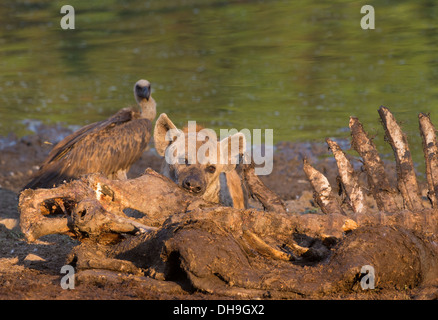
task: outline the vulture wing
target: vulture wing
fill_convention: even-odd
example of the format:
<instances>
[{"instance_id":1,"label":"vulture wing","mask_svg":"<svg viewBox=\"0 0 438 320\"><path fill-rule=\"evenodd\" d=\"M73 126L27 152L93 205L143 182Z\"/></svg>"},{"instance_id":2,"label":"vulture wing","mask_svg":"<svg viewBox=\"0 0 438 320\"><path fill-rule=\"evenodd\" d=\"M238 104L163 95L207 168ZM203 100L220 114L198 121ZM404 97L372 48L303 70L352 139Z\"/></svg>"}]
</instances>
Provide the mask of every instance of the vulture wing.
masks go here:
<instances>
[{"instance_id":1,"label":"vulture wing","mask_svg":"<svg viewBox=\"0 0 438 320\"><path fill-rule=\"evenodd\" d=\"M152 124L150 120L141 118L137 112L129 108L125 108L106 120L87 125L65 138L54 147L31 182L22 189L49 188L61 184L64 180L69 181L85 174L92 173L102 173L109 176L121 170L128 170L133 163L138 160L146 148L151 136Z\"/></svg>"}]
</instances>

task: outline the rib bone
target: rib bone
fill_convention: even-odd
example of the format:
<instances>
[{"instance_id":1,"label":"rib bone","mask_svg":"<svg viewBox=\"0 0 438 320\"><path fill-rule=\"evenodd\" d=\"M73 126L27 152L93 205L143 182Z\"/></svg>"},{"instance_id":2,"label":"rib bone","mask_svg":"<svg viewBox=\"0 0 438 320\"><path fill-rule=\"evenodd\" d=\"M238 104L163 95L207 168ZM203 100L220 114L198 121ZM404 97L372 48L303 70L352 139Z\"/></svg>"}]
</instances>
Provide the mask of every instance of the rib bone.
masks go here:
<instances>
[{"instance_id":1,"label":"rib bone","mask_svg":"<svg viewBox=\"0 0 438 320\"><path fill-rule=\"evenodd\" d=\"M320 207L323 212L327 214L333 214L337 213L344 214L344 213L333 193L329 182L325 176L320 172L311 166L305 158L304 160L303 169L307 177L311 184L314 191L314 198L317 203Z\"/></svg>"},{"instance_id":2,"label":"rib bone","mask_svg":"<svg viewBox=\"0 0 438 320\"><path fill-rule=\"evenodd\" d=\"M426 174L428 185L428 196L434 209L437 205L438 187L438 149L435 132L435 128L432 123L429 116L421 112L418 117L419 117L419 121L420 131L422 137L423 145L423 150L425 159L426 169Z\"/></svg>"},{"instance_id":3,"label":"rib bone","mask_svg":"<svg viewBox=\"0 0 438 320\"><path fill-rule=\"evenodd\" d=\"M381 106L378 111L383 123L385 130L387 139L393 149L396 162L398 187L407 208L414 211L423 209L422 203L418 186L411 155L406 136L402 131L400 127L397 123L393 115L388 108Z\"/></svg>"},{"instance_id":4,"label":"rib bone","mask_svg":"<svg viewBox=\"0 0 438 320\"><path fill-rule=\"evenodd\" d=\"M394 212L399 211L393 198L394 192L390 186L389 182L384 169L383 163L374 144L365 132L362 125L358 119L351 116L349 125L352 137L352 146L359 154L363 160L365 170L367 174L369 186L379 209L380 210L386 212Z\"/></svg>"},{"instance_id":5,"label":"rib bone","mask_svg":"<svg viewBox=\"0 0 438 320\"><path fill-rule=\"evenodd\" d=\"M359 183L357 175L354 171L353 167L338 144L334 141L330 139L325 139L334 156L336 161L341 182L346 193L350 205L355 213L362 213L365 209L364 199L364 195L363 190Z\"/></svg>"}]
</instances>

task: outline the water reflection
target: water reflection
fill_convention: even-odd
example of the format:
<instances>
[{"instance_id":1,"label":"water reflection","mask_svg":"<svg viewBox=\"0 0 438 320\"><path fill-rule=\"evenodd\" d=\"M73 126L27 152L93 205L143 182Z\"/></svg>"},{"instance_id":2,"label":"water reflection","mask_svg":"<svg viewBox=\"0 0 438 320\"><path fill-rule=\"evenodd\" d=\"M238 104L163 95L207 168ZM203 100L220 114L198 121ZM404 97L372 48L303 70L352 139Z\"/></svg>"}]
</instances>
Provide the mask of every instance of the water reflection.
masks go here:
<instances>
[{"instance_id":1,"label":"water reflection","mask_svg":"<svg viewBox=\"0 0 438 320\"><path fill-rule=\"evenodd\" d=\"M21 135L28 133L23 119L35 119L50 123L62 122L68 125L81 125L100 120L133 103L132 87L136 80L144 77L151 81L160 112L168 113L179 127L190 118L216 129L223 127L246 128L273 128L275 140L322 140L327 136L348 138L348 119L350 115L359 117L370 132L377 135L377 143L383 144L383 133L378 120L377 108L384 104L393 111L408 133L417 162L421 160L421 143L416 116L419 111L432 112L432 119L438 125L438 77L437 32L438 10L434 1L368 1L376 10L376 30L360 29L360 4L347 1L200 1L128 1L108 0L96 2L72 1L76 14L76 30L62 30L59 25L61 1L3 1L0 5L0 136L12 132ZM386 146L381 152L391 152Z\"/></svg>"}]
</instances>

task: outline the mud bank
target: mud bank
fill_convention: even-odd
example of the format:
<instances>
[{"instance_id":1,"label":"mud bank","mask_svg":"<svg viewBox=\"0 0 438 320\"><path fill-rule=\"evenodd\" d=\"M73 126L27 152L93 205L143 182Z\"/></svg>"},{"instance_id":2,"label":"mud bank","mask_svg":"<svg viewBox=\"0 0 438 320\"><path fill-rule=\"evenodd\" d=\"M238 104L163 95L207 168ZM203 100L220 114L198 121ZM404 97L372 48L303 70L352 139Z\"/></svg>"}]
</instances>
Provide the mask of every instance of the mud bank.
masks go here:
<instances>
[{"instance_id":1,"label":"mud bank","mask_svg":"<svg viewBox=\"0 0 438 320\"><path fill-rule=\"evenodd\" d=\"M72 131L61 127L50 127L38 124L35 128L37 134L19 138L12 136L1 138L0 150L0 299L175 299L212 299L225 297L208 294L179 292L172 294L153 292L144 287L144 283L138 281L136 277L125 277L123 281L103 277L98 281L79 283L74 290L63 290L59 284L63 275L59 272L66 261L66 256L80 243L65 235L51 235L43 237L32 244L26 243L18 225L18 194L22 186L26 184L54 145ZM285 203L288 210L298 213L320 213L320 210L313 201L311 187L303 171L303 159L307 158L316 168L327 176L332 185L336 185L337 170L334 160L329 156L330 152L324 143L299 143L283 142L275 146L273 173L268 176L262 176L261 180L272 190L278 194ZM335 293L319 298L330 299L409 299L412 293L407 288L388 291L371 291L349 294ZM140 160L132 168L128 175L131 178L139 176L148 167L159 171L163 160L158 157L152 147L144 153ZM394 164L388 162L387 169L391 184L395 187ZM356 159L352 159L353 164L360 169L361 163ZM348 144L348 140L340 143Z\"/></svg>"}]
</instances>

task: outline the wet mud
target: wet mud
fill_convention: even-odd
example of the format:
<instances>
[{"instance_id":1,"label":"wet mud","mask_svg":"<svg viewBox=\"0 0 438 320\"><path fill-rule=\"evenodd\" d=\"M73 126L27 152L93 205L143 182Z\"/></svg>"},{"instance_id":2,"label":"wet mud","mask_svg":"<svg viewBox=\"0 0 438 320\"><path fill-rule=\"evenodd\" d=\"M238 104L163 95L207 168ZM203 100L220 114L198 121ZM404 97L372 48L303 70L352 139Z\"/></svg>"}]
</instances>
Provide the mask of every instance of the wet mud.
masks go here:
<instances>
[{"instance_id":1,"label":"wet mud","mask_svg":"<svg viewBox=\"0 0 438 320\"><path fill-rule=\"evenodd\" d=\"M155 261L144 259L142 267L160 270L165 278L173 280L177 285L155 290L163 283L132 274L119 278L111 273L95 276L92 271L82 274L74 290L63 290L60 284L63 275L60 271L76 248L85 245L66 235L47 235L30 244L26 242L19 226L18 197L21 188L26 184L55 143L72 131L64 128L40 125L36 128L37 134L19 138L12 136L2 138L0 164L0 299L208 299L246 297L273 298L360 299L411 299L419 296L427 299L436 298L434 291L420 293L417 287L423 280L418 274L430 274L430 262L437 258L425 249L428 245L416 234L398 227L384 226L376 228L354 230L345 240L342 247L335 241L331 244L317 245L319 240L303 233L301 238L297 232L294 241L300 245L322 250L319 261L313 263L323 263L310 271L314 254L303 260L307 265L282 261L268 262L260 258L248 259L248 253L222 228L208 222L179 221L178 229L171 222L157 234L156 239L141 246L142 252L161 253ZM336 164L325 143L300 143L285 142L275 145L273 173L260 177L264 184L281 198L288 212L296 214L322 214L321 210L314 200L312 188L303 170L303 158L307 159L314 167L325 175L333 186L337 186L337 171ZM377 290L360 290L357 269L367 263L367 254L371 255L382 274ZM152 146L130 170L128 177L136 178L149 167L159 172L162 163ZM245 287L244 283L248 277L252 279L253 286L247 294L229 295L226 284L233 283L237 289ZM290 283L280 284L290 289L286 295L275 286L275 275L280 272L290 272ZM216 274L222 274L222 280L203 278L203 274L211 276L211 272L204 269L222 256L222 261L236 261L236 264L214 264ZM396 189L395 164L384 162L390 185ZM196 254L196 248L214 242L216 250L199 250L198 259L189 259L190 255ZM390 252L380 252L382 232L386 234L385 247L394 249ZM370 214L378 211L377 204L370 198L368 204ZM365 253L358 246L366 237L369 253ZM394 279L401 276L406 277L405 286L399 287ZM351 157L352 164L359 170L362 164L357 158ZM197 243L193 251L187 251L186 242ZM181 261L199 261L196 265L184 265ZM275 290L265 290L269 280ZM336 248L336 253L326 252L324 248ZM348 258L351 263L348 267L341 263ZM424 190L424 182L420 181L420 190ZM305 279L306 286L300 285L300 280ZM358 177L364 181L367 175L363 174ZM255 209L260 207L259 203L253 202ZM244 268L246 263L251 263L251 268ZM341 144L348 145L349 141L340 141ZM252 269L252 274L241 274L248 271ZM329 282L326 274L332 275ZM235 248L227 251L221 248ZM432 285L436 279L429 279ZM421 194L426 197L426 190Z\"/></svg>"}]
</instances>

